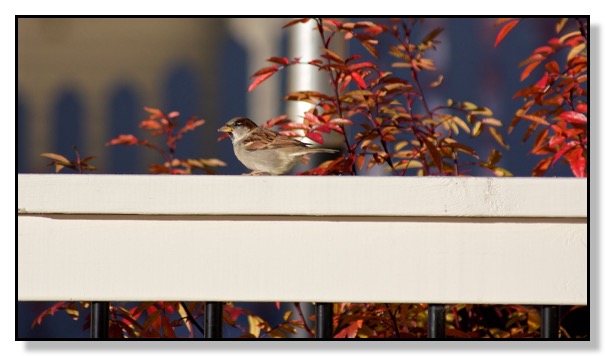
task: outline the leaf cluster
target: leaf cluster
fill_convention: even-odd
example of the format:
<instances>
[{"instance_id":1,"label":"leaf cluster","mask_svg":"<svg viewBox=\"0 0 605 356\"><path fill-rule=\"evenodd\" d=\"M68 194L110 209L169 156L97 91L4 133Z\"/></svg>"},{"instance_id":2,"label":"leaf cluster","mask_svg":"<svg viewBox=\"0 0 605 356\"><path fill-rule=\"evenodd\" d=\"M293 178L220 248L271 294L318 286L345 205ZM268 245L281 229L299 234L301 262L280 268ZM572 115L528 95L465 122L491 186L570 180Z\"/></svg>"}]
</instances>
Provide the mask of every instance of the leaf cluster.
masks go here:
<instances>
[{"instance_id":1,"label":"leaf cluster","mask_svg":"<svg viewBox=\"0 0 605 356\"><path fill-rule=\"evenodd\" d=\"M183 159L176 158L175 154L178 142L182 139L185 133L192 131L204 124L205 120L192 116L181 127L179 121L180 113L175 111L168 113L164 113L161 109L146 107L144 109L149 113L148 117L139 123L139 128L148 131L152 137L159 136L163 138L163 145L151 141L146 139L142 140L131 134L123 134L107 142L105 146L124 145L129 146L136 145L146 147L155 151L161 155L163 162L159 164L151 164L149 168L149 172L155 174L191 174L193 170L198 169L207 174L216 174L214 167L222 167L227 165L224 162L216 158L206 159L202 158L196 159L191 158Z\"/></svg>"},{"instance_id":2,"label":"leaf cluster","mask_svg":"<svg viewBox=\"0 0 605 356\"><path fill-rule=\"evenodd\" d=\"M83 173L86 171L92 171L96 169L96 168L88 163L90 161L95 157L93 156L88 156L82 159L76 146L73 147L76 157L74 160L70 160L64 156L59 154L53 153L42 153L41 156L48 158L52 161L47 165L55 167L55 173L59 173L61 171L65 168L68 168L75 171L79 173Z\"/></svg>"},{"instance_id":3,"label":"leaf cluster","mask_svg":"<svg viewBox=\"0 0 605 356\"><path fill-rule=\"evenodd\" d=\"M442 28L431 29L418 43L411 40L419 22L415 19L394 19L384 25L368 21L342 22L332 19L296 19L284 27L288 27L302 22L315 21L323 52L319 58L301 62L300 58L272 57L267 60L273 65L262 68L252 75L253 80L248 90L252 90L276 73L292 65L312 65L328 79L330 90L326 92L304 90L289 93L284 100L305 102L314 105L299 119L283 116L270 120L266 126L278 126L280 134L306 138L320 144L325 142L324 136L330 134L341 135L345 148L343 156L303 173L316 175L339 174L355 175L359 172L381 166L394 175L403 175L412 170L418 175L466 175L470 166L483 167L498 176L507 176L512 174L496 164L501 153L495 149L483 161L476 150L461 141L458 136L464 134L470 139L486 133L495 139L495 143L504 148L508 147L498 130L502 125L489 109L465 101L459 102L452 100L434 107L428 106L428 90L438 87L445 78L440 74L433 80L423 80L424 73L437 70L435 63L427 54L436 48ZM332 48L337 35L345 41L358 41L367 52L368 59L358 53L345 57ZM390 41L390 68L381 68L377 59L381 55L377 46Z\"/></svg>"},{"instance_id":4,"label":"leaf cluster","mask_svg":"<svg viewBox=\"0 0 605 356\"><path fill-rule=\"evenodd\" d=\"M555 29L557 36L548 40L546 44L535 49L531 55L518 65L524 68L519 78L522 82L528 80L535 69L542 68L542 74L528 86L518 91L512 98L522 98L525 102L516 112L509 127L509 134L522 120L529 124L522 139L524 142L534 137L533 147L530 154L546 156L537 163L532 172L533 176L542 176L562 158L569 166L575 177L587 177L588 143L588 120L586 116L588 109L587 100L588 92L586 87L588 63L587 54L588 32L587 20L580 18L571 19L563 18L556 22ZM516 19L502 19L500 23L505 23L498 35L495 46L521 21Z\"/></svg>"}]
</instances>

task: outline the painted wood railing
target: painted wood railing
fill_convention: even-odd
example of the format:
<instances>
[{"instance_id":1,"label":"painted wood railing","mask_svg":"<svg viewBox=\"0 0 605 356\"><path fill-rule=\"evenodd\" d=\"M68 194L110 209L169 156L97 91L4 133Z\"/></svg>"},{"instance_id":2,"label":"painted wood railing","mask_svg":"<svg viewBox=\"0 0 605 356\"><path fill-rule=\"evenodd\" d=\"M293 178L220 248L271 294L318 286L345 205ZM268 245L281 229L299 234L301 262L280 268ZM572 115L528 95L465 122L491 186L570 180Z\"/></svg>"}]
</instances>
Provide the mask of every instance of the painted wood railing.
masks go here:
<instances>
[{"instance_id":1,"label":"painted wood railing","mask_svg":"<svg viewBox=\"0 0 605 356\"><path fill-rule=\"evenodd\" d=\"M559 305L583 305L588 303L587 179L557 178L339 177L306 177L99 175L47 175L23 174L18 176L18 301L93 300L93 337L105 337L107 303L116 301L207 300L207 330L214 330L213 337L221 337L221 301L272 301L317 302L317 337L331 337L331 302L367 302L430 303L428 337L444 337L443 305L456 303L483 304L531 304L544 306L543 337L557 337ZM123 268L124 264L141 267L141 273Z\"/></svg>"}]
</instances>

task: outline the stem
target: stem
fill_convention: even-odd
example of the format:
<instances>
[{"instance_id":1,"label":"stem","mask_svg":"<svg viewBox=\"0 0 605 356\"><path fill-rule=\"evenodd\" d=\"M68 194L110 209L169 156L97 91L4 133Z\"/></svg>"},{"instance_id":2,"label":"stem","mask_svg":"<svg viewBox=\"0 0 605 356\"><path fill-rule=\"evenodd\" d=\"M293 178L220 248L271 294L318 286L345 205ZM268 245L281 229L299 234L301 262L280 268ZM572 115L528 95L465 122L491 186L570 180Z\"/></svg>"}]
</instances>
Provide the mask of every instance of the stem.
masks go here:
<instances>
[{"instance_id":1,"label":"stem","mask_svg":"<svg viewBox=\"0 0 605 356\"><path fill-rule=\"evenodd\" d=\"M311 328L308 325L306 321L299 302L295 302L294 305L303 323L304 328L311 337L315 337L315 335Z\"/></svg>"},{"instance_id":2,"label":"stem","mask_svg":"<svg viewBox=\"0 0 605 356\"><path fill-rule=\"evenodd\" d=\"M587 36L588 37L585 27L584 29L584 25L581 21L580 18L575 18L579 26L580 30L580 31L582 35L585 39L587 42L588 40Z\"/></svg>"},{"instance_id":3,"label":"stem","mask_svg":"<svg viewBox=\"0 0 605 356\"><path fill-rule=\"evenodd\" d=\"M190 322L204 335L204 331L202 326L198 323L189 310L184 302L180 302L180 303L184 310Z\"/></svg>"},{"instance_id":4,"label":"stem","mask_svg":"<svg viewBox=\"0 0 605 356\"><path fill-rule=\"evenodd\" d=\"M395 331L397 339L401 337L399 332L398 325L396 319L396 315L395 315L391 312L389 303L385 303L386 308L389 315L393 324L393 327Z\"/></svg>"},{"instance_id":5,"label":"stem","mask_svg":"<svg viewBox=\"0 0 605 356\"><path fill-rule=\"evenodd\" d=\"M335 93L336 105L339 117L343 118L341 104L341 100L339 95L338 84L336 79L335 74L332 70L329 70L330 80ZM325 34L323 30L323 24L321 18L316 18L315 20L317 24L319 34L321 38L322 44L325 49L328 49L328 42L325 37ZM348 154L351 155L354 153L351 148L346 132L346 128L342 125L344 139ZM351 170L353 175L357 175L355 164L353 163L351 166ZM331 61L328 57L328 65L331 65Z\"/></svg>"},{"instance_id":6,"label":"stem","mask_svg":"<svg viewBox=\"0 0 605 356\"><path fill-rule=\"evenodd\" d=\"M82 174L81 158L79 153L77 149L77 146L73 146L74 152L75 150L76 158L76 164L77 170L79 174Z\"/></svg>"}]
</instances>

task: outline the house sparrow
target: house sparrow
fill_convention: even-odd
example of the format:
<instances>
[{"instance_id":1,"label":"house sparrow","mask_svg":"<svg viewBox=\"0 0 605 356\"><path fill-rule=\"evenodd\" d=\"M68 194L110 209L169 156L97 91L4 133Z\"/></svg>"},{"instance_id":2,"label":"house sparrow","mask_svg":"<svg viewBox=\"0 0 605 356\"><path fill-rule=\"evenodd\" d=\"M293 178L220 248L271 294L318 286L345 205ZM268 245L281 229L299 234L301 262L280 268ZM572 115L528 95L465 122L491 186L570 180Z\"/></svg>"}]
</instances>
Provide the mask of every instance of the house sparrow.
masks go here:
<instances>
[{"instance_id":1,"label":"house sparrow","mask_svg":"<svg viewBox=\"0 0 605 356\"><path fill-rule=\"evenodd\" d=\"M332 153L339 152L336 150L323 148L310 148L307 144L293 138L287 136L283 136L271 130L257 126L254 122L247 118L243 117L234 117L217 131L227 133L232 141L235 155L243 165L252 170L251 175L281 175L287 172L303 157L308 154L315 153Z\"/></svg>"}]
</instances>

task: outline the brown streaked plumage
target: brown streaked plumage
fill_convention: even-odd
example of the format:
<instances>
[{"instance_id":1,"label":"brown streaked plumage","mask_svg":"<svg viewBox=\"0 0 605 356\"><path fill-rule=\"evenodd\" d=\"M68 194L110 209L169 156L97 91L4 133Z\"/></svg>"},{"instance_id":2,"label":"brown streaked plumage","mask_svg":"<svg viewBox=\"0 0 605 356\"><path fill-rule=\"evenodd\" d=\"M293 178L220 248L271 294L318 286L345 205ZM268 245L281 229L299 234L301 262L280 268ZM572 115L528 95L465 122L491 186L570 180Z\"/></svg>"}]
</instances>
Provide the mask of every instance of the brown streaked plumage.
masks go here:
<instances>
[{"instance_id":1,"label":"brown streaked plumage","mask_svg":"<svg viewBox=\"0 0 605 356\"><path fill-rule=\"evenodd\" d=\"M266 174L271 175L281 175L287 173L304 155L315 153L334 153L338 152L337 150L322 148L310 148L307 144L293 138L287 136L283 136L269 129L258 127L254 122L247 118L243 117L234 117L218 130L221 132L226 132L231 139L236 157L248 168L252 170L251 175L258 175Z\"/></svg>"}]
</instances>

